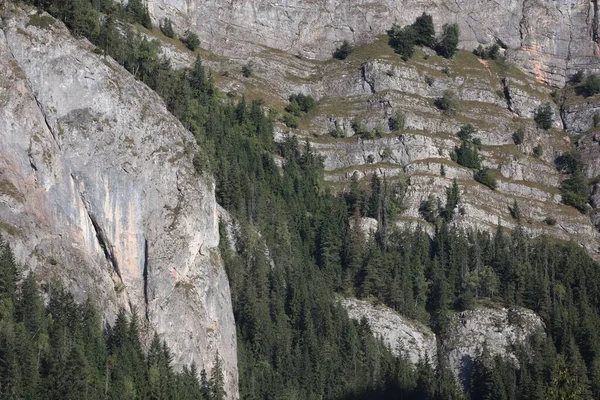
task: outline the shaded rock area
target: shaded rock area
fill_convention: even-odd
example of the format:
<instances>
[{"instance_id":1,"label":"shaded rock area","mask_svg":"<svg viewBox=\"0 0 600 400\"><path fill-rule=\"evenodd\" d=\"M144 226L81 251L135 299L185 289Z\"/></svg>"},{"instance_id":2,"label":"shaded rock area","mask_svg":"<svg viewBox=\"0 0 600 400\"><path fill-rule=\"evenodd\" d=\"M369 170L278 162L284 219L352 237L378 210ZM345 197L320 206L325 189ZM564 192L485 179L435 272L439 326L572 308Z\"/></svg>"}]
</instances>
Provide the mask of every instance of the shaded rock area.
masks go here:
<instances>
[{"instance_id":1,"label":"shaded rock area","mask_svg":"<svg viewBox=\"0 0 600 400\"><path fill-rule=\"evenodd\" d=\"M46 15L27 15L24 11L13 10L4 14L0 34L0 230L14 248L18 261L27 266L44 282L60 280L79 302L91 297L109 322L113 320L119 307L136 311L170 346L176 367L193 362L210 372L217 352L222 359L228 397L237 397L237 369L236 336L228 282L218 251L218 211L211 176L197 176L191 160L197 150L193 136L167 111L161 99L112 60L93 53L94 47L87 41L74 39L62 24Z\"/></svg>"},{"instance_id":2,"label":"shaded rock area","mask_svg":"<svg viewBox=\"0 0 600 400\"><path fill-rule=\"evenodd\" d=\"M504 308L479 307L475 309L458 313L451 313L447 333L442 337L438 336L426 325L402 316L393 310L383 305L375 305L363 300L344 298L340 302L351 318L358 321L365 318L374 335L379 338L398 355L401 351L414 366L425 357L435 365L438 356L444 356L455 377L465 385L470 377L473 360L481 354L485 345L492 357L498 355L517 362L514 351L519 344L527 347L529 338L539 332L543 332L544 327L540 317L530 310L523 308L508 309Z\"/></svg>"},{"instance_id":3,"label":"shaded rock area","mask_svg":"<svg viewBox=\"0 0 600 400\"><path fill-rule=\"evenodd\" d=\"M470 378L473 361L480 355L485 345L492 357L499 355L509 359L518 364L514 351L520 345L527 345L528 340L531 336L544 331L544 326L541 318L532 311L524 308L509 309L503 308L480 308L453 314L450 320L448 332L441 340L450 366L457 377L465 384Z\"/></svg>"}]
</instances>

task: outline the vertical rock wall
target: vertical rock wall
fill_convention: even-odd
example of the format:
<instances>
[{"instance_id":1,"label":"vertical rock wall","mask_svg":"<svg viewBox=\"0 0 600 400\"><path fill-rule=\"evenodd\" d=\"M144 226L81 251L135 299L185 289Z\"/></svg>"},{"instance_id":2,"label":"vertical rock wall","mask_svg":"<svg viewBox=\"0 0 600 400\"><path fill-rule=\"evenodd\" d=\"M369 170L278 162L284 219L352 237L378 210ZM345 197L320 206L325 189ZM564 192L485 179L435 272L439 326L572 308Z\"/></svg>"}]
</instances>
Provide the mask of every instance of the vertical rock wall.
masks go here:
<instances>
[{"instance_id":1,"label":"vertical rock wall","mask_svg":"<svg viewBox=\"0 0 600 400\"><path fill-rule=\"evenodd\" d=\"M156 21L166 17L174 21L176 29L182 32L189 27L199 33L203 46L217 53L234 57L247 56L267 46L312 58L329 59L333 50L344 40L355 42L369 41L378 35L384 34L393 24L408 25L424 12L432 15L438 33L445 23L458 23L461 30L461 47L471 50L480 43L487 44L496 42L509 49L509 58L542 81L557 86L562 86L571 74L579 70L598 71L598 27L597 0L407 0L318 0L308 1L292 0L269 2L253 0L240 0L226 3L214 0L201 1L193 0L148 0L148 7Z\"/></svg>"},{"instance_id":2,"label":"vertical rock wall","mask_svg":"<svg viewBox=\"0 0 600 400\"><path fill-rule=\"evenodd\" d=\"M197 176L191 161L196 149L194 139L166 109L161 99L113 61L93 54L93 46L86 41L73 39L63 25L47 16L30 16L15 10L5 13L0 38L0 208L0 228L14 246L19 261L31 267L43 281L58 279L81 301L92 296L110 322L120 306L137 312L169 343L177 366L196 362L199 368L211 369L217 352L223 361L227 390L230 397L237 397L237 369L236 336L228 282L218 252L218 213L212 178Z\"/></svg>"}]
</instances>

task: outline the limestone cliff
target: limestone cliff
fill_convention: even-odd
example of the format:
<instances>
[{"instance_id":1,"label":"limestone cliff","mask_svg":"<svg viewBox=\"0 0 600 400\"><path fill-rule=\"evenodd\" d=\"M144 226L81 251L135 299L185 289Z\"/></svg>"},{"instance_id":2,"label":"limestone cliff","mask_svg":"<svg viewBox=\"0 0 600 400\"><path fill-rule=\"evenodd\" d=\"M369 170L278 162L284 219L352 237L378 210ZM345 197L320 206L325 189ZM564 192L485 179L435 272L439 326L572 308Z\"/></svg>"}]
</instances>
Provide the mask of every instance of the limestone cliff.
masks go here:
<instances>
[{"instance_id":1,"label":"limestone cliff","mask_svg":"<svg viewBox=\"0 0 600 400\"><path fill-rule=\"evenodd\" d=\"M520 345L527 346L529 338L533 335L544 330L543 322L533 311L523 308L508 309L481 306L469 311L452 313L449 317L447 332L442 336L438 336L428 327L419 322L411 320L382 305L375 306L366 301L346 298L340 301L350 317L356 320L366 319L374 335L381 338L396 354L401 349L410 362L415 365L426 357L435 364L438 356L444 357L457 380L466 385L471 375L472 364L486 346L491 356L500 355L516 363L515 349Z\"/></svg>"},{"instance_id":2,"label":"limestone cliff","mask_svg":"<svg viewBox=\"0 0 600 400\"><path fill-rule=\"evenodd\" d=\"M196 150L194 139L166 109L160 98L109 58L98 57L89 41L73 39L62 24L47 16L4 10L0 33L0 230L13 246L19 261L30 268L42 281L61 280L80 302L90 296L110 322L120 307L137 311L166 341L172 350L176 367L195 361L199 368L211 369L217 352L223 361L227 391L230 397L237 397L237 369L236 336L228 282L218 252L218 213L212 177L196 175L191 160Z\"/></svg>"},{"instance_id":3,"label":"limestone cliff","mask_svg":"<svg viewBox=\"0 0 600 400\"><path fill-rule=\"evenodd\" d=\"M371 41L395 24L407 25L424 12L432 14L438 33L444 23L458 23L461 30L461 46L470 51L480 43L487 44L496 42L509 50L509 57L538 79L553 85L562 86L571 74L579 70L597 70L598 20L596 0L562 0L549 2L541 0L407 0L400 1L362 0L269 1L241 0L224 3L219 1L148 0L148 6L155 20L170 17L181 32L188 28L197 31L204 46L219 54L236 57L255 54L266 46L311 58L328 59L333 51L344 39L355 43Z\"/></svg>"}]
</instances>

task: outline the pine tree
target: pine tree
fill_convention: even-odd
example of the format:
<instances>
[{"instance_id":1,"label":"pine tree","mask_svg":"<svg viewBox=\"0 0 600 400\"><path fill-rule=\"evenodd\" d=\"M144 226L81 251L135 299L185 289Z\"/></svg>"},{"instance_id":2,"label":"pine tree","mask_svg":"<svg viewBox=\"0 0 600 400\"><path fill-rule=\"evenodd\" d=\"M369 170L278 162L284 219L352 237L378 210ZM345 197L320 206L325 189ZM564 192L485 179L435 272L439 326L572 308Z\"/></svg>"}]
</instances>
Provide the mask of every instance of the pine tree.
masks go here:
<instances>
[{"instance_id":1,"label":"pine tree","mask_svg":"<svg viewBox=\"0 0 600 400\"><path fill-rule=\"evenodd\" d=\"M436 47L438 54L446 58L452 58L457 51L458 47L460 32L459 28L457 24L445 24L443 27L442 36Z\"/></svg>"},{"instance_id":2,"label":"pine tree","mask_svg":"<svg viewBox=\"0 0 600 400\"><path fill-rule=\"evenodd\" d=\"M454 178L453 181L452 186L446 189L446 204L443 212L444 218L448 222L452 220L455 214L456 209L460 200L460 190L456 178Z\"/></svg>"},{"instance_id":3,"label":"pine tree","mask_svg":"<svg viewBox=\"0 0 600 400\"><path fill-rule=\"evenodd\" d=\"M224 385L224 377L222 367L222 362L217 351L217 353L215 356L213 368L211 371L211 376L208 384L210 393L210 400L224 400L226 396Z\"/></svg>"},{"instance_id":4,"label":"pine tree","mask_svg":"<svg viewBox=\"0 0 600 400\"><path fill-rule=\"evenodd\" d=\"M435 31L432 16L424 12L421 16L417 17L415 21L411 26L415 34L415 44L421 46L433 47L435 38Z\"/></svg>"},{"instance_id":5,"label":"pine tree","mask_svg":"<svg viewBox=\"0 0 600 400\"><path fill-rule=\"evenodd\" d=\"M15 302L17 282L19 278L16 262L11 248L0 235L0 317L12 312L12 308Z\"/></svg>"}]
</instances>

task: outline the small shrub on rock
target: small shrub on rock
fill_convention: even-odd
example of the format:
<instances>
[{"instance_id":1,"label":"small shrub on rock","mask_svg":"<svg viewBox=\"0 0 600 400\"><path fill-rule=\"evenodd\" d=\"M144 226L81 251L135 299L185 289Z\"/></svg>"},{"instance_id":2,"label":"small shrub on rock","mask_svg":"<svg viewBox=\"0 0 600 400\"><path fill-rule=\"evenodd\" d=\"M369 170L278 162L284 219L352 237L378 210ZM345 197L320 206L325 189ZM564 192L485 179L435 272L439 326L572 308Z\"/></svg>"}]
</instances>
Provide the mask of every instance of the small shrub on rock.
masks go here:
<instances>
[{"instance_id":1,"label":"small shrub on rock","mask_svg":"<svg viewBox=\"0 0 600 400\"><path fill-rule=\"evenodd\" d=\"M197 35L193 32L189 30L186 30L186 31L182 39L181 39L184 45L191 51L195 51L200 45L200 41Z\"/></svg>"},{"instance_id":2,"label":"small shrub on rock","mask_svg":"<svg viewBox=\"0 0 600 400\"><path fill-rule=\"evenodd\" d=\"M561 190L562 200L564 204L570 205L576 208L583 213L587 212L588 205L587 205L590 200L590 191L587 180L582 171L577 171L569 178L563 181L560 188Z\"/></svg>"},{"instance_id":3,"label":"small shrub on rock","mask_svg":"<svg viewBox=\"0 0 600 400\"><path fill-rule=\"evenodd\" d=\"M474 176L475 180L479 182L493 190L497 189L497 181L493 176L492 171L488 168L484 167L479 170Z\"/></svg>"},{"instance_id":4,"label":"small shrub on rock","mask_svg":"<svg viewBox=\"0 0 600 400\"><path fill-rule=\"evenodd\" d=\"M442 97L438 98L434 101L434 105L441 110L448 114L452 114L456 112L457 108L457 101L456 94L450 90L446 90Z\"/></svg>"},{"instance_id":5,"label":"small shrub on rock","mask_svg":"<svg viewBox=\"0 0 600 400\"><path fill-rule=\"evenodd\" d=\"M401 55L403 60L407 61L409 59L414 55L414 47L416 43L416 39L414 30L411 26L407 26L403 28L398 25L394 24L391 29L387 31L388 37L388 43L395 51L397 53Z\"/></svg>"},{"instance_id":6,"label":"small shrub on rock","mask_svg":"<svg viewBox=\"0 0 600 400\"><path fill-rule=\"evenodd\" d=\"M242 66L242 73L244 77L249 78L253 73L254 64L250 61L248 62Z\"/></svg>"},{"instance_id":7,"label":"small shrub on rock","mask_svg":"<svg viewBox=\"0 0 600 400\"><path fill-rule=\"evenodd\" d=\"M461 140L466 141L471 141L473 140L473 136L477 131L475 127L471 124L466 124L461 127L457 135Z\"/></svg>"},{"instance_id":8,"label":"small shrub on rock","mask_svg":"<svg viewBox=\"0 0 600 400\"><path fill-rule=\"evenodd\" d=\"M174 30L173 29L172 22L169 18L165 18L159 23L159 27L162 33L166 36L170 38L174 38L175 34Z\"/></svg>"},{"instance_id":9,"label":"small shrub on rock","mask_svg":"<svg viewBox=\"0 0 600 400\"><path fill-rule=\"evenodd\" d=\"M411 26L414 32L415 40L415 44L421 46L432 47L435 42L435 28L434 28L432 16L427 14L425 12L419 17L417 17L415 21Z\"/></svg>"},{"instance_id":10,"label":"small shrub on rock","mask_svg":"<svg viewBox=\"0 0 600 400\"><path fill-rule=\"evenodd\" d=\"M523 128L519 128L513 135L512 137L513 141L516 145L519 145L523 143L525 133Z\"/></svg>"},{"instance_id":11,"label":"small shrub on rock","mask_svg":"<svg viewBox=\"0 0 600 400\"><path fill-rule=\"evenodd\" d=\"M499 55L500 46L495 43L490 46L486 48L485 48L481 45L478 46L473 52L476 56L482 59L487 60L489 59L494 60L498 59Z\"/></svg>"},{"instance_id":12,"label":"small shrub on rock","mask_svg":"<svg viewBox=\"0 0 600 400\"><path fill-rule=\"evenodd\" d=\"M437 213L437 209L436 200L434 196L430 195L427 200L421 201L419 208L419 212L422 218L426 221L431 223L435 221L435 217Z\"/></svg>"},{"instance_id":13,"label":"small shrub on rock","mask_svg":"<svg viewBox=\"0 0 600 400\"><path fill-rule=\"evenodd\" d=\"M304 95L300 93L298 94L293 94L288 98L289 104L285 108L285 110L298 117L302 115L302 113L307 113L313 109L317 105L313 97L309 95Z\"/></svg>"},{"instance_id":14,"label":"small shrub on rock","mask_svg":"<svg viewBox=\"0 0 600 400\"><path fill-rule=\"evenodd\" d=\"M571 152L566 152L559 156L555 160L555 165L558 170L563 173L574 174L574 173L583 169L583 163L581 159L581 156L578 152L575 151Z\"/></svg>"},{"instance_id":15,"label":"small shrub on rock","mask_svg":"<svg viewBox=\"0 0 600 400\"><path fill-rule=\"evenodd\" d=\"M299 123L297 118L291 114L285 113L282 117L282 121L287 127L292 128L297 128Z\"/></svg>"},{"instance_id":16,"label":"small shrub on rock","mask_svg":"<svg viewBox=\"0 0 600 400\"><path fill-rule=\"evenodd\" d=\"M354 50L354 47L346 40L344 40L341 46L337 48L336 49L333 53L333 56L335 59L342 60L346 59Z\"/></svg>"},{"instance_id":17,"label":"small shrub on rock","mask_svg":"<svg viewBox=\"0 0 600 400\"><path fill-rule=\"evenodd\" d=\"M600 94L600 77L594 74L593 74L591 75L590 75L585 79L584 86L585 93L587 96L591 96L595 95Z\"/></svg>"},{"instance_id":18,"label":"small shrub on rock","mask_svg":"<svg viewBox=\"0 0 600 400\"><path fill-rule=\"evenodd\" d=\"M544 221L547 225L552 226L556 225L557 221L556 218L549 216L545 218Z\"/></svg>"},{"instance_id":19,"label":"small shrub on rock","mask_svg":"<svg viewBox=\"0 0 600 400\"><path fill-rule=\"evenodd\" d=\"M435 49L438 54L446 58L452 58L458 49L459 38L460 34L460 30L457 24L445 24L443 27L442 36Z\"/></svg>"},{"instance_id":20,"label":"small shrub on rock","mask_svg":"<svg viewBox=\"0 0 600 400\"><path fill-rule=\"evenodd\" d=\"M460 146L456 148L454 156L455 160L458 164L467 168L475 169L479 169L481 164L481 160L478 151L477 146L474 144L469 142L463 141Z\"/></svg>"},{"instance_id":21,"label":"small shrub on rock","mask_svg":"<svg viewBox=\"0 0 600 400\"><path fill-rule=\"evenodd\" d=\"M546 130L552 128L554 120L554 114L550 103L547 102L543 105L539 106L535 112L534 120L535 120L539 128Z\"/></svg>"},{"instance_id":22,"label":"small shrub on rock","mask_svg":"<svg viewBox=\"0 0 600 400\"><path fill-rule=\"evenodd\" d=\"M388 119L388 124L390 131L396 131L403 130L405 125L405 117L403 112L399 110L393 115L393 116Z\"/></svg>"}]
</instances>

